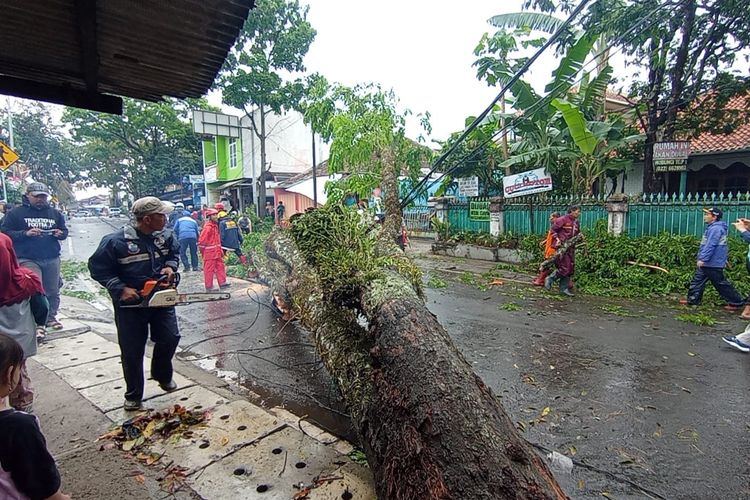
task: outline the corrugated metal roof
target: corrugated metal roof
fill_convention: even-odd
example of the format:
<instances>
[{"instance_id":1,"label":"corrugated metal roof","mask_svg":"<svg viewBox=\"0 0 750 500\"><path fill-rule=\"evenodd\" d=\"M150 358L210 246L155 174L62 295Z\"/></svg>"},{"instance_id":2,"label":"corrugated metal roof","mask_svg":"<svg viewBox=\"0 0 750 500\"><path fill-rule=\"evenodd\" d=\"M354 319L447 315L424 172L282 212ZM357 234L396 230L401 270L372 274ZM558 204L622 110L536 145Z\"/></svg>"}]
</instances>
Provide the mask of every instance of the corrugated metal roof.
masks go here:
<instances>
[{"instance_id":1,"label":"corrugated metal roof","mask_svg":"<svg viewBox=\"0 0 750 500\"><path fill-rule=\"evenodd\" d=\"M166 96L181 98L202 96L208 90L242 27L255 0L5 0L0 11L0 75L86 92L85 47L87 35L83 30L92 20L84 20L92 11L82 10L82 6L95 5L96 38L95 49L98 55L97 92L156 101Z\"/></svg>"}]
</instances>

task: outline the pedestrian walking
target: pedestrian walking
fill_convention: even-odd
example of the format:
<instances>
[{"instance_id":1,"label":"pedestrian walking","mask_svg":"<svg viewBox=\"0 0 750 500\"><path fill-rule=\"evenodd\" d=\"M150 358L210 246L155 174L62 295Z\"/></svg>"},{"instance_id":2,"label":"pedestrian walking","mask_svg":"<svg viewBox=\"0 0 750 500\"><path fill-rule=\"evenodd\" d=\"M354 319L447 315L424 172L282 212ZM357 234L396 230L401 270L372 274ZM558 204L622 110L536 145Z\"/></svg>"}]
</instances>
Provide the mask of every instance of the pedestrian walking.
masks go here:
<instances>
[{"instance_id":1,"label":"pedestrian walking","mask_svg":"<svg viewBox=\"0 0 750 500\"><path fill-rule=\"evenodd\" d=\"M185 209L184 203L178 201L174 206L173 212L169 214L167 226L168 227L173 229L178 219L182 217Z\"/></svg>"},{"instance_id":2,"label":"pedestrian walking","mask_svg":"<svg viewBox=\"0 0 750 500\"><path fill-rule=\"evenodd\" d=\"M243 240L241 232L238 225L231 216L230 216L225 212L218 212L221 245L223 250L234 252L238 257L243 265L247 265L247 258L243 253L241 247Z\"/></svg>"},{"instance_id":3,"label":"pedestrian walking","mask_svg":"<svg viewBox=\"0 0 750 500\"><path fill-rule=\"evenodd\" d=\"M238 219L237 222L242 234L246 235L252 233L252 223L250 219L247 215L243 213Z\"/></svg>"},{"instance_id":4,"label":"pedestrian walking","mask_svg":"<svg viewBox=\"0 0 750 500\"><path fill-rule=\"evenodd\" d=\"M174 227L174 233L178 240L180 252L180 259L186 272L190 270L192 265L192 271L200 271L197 247L197 242L200 232L198 224L189 211L185 210L177 220ZM189 252L190 260L188 260L188 250Z\"/></svg>"},{"instance_id":5,"label":"pedestrian walking","mask_svg":"<svg viewBox=\"0 0 750 500\"><path fill-rule=\"evenodd\" d=\"M275 211L273 206L271 202L266 202L265 209L265 211L266 217L275 218Z\"/></svg>"},{"instance_id":6,"label":"pedestrian walking","mask_svg":"<svg viewBox=\"0 0 750 500\"><path fill-rule=\"evenodd\" d=\"M3 220L1 230L11 238L20 264L30 269L40 277L49 303L49 311L45 326L57 330L62 329L63 325L57 319L60 300L60 289L61 285L60 266L61 241L66 239L68 235L64 214L49 205L50 192L45 184L35 182L28 185L22 206L10 211Z\"/></svg>"},{"instance_id":7,"label":"pedestrian walking","mask_svg":"<svg viewBox=\"0 0 750 500\"><path fill-rule=\"evenodd\" d=\"M215 209L207 209L205 213L207 218L198 240L198 246L202 255L204 263L204 283L206 291L213 290L213 281L215 275L220 289L230 286L227 282L226 273L223 257L218 219L218 211Z\"/></svg>"},{"instance_id":8,"label":"pedestrian walking","mask_svg":"<svg viewBox=\"0 0 750 500\"><path fill-rule=\"evenodd\" d=\"M687 305L697 305L701 303L706 284L710 281L719 294L728 303L723 307L727 310L734 311L744 305L744 301L732 284L724 277L724 271L728 258L728 246L727 242L728 226L726 222L721 220L723 215L722 210L716 207L702 209L704 213L703 219L707 225L697 255L697 267L689 287L686 299L681 299L680 303Z\"/></svg>"},{"instance_id":9,"label":"pedestrian walking","mask_svg":"<svg viewBox=\"0 0 750 500\"><path fill-rule=\"evenodd\" d=\"M8 236L0 233L0 332L17 341L23 350L24 356L19 369L20 377L14 389L10 394L10 405L19 410L32 412L34 393L26 366L26 359L36 354L37 347L36 330L37 321L34 316L34 311L32 307L32 297L41 297L41 323L46 319L48 309L41 280L36 274L29 269L19 265L12 242Z\"/></svg>"},{"instance_id":10,"label":"pedestrian walking","mask_svg":"<svg viewBox=\"0 0 750 500\"><path fill-rule=\"evenodd\" d=\"M577 205L572 205L568 210L567 214L561 217L556 218L552 224L551 230L553 237L552 246L555 252L561 247L566 246L565 242L580 234L580 225L578 220L581 213L581 207ZM570 284L575 271L575 245L573 244L561 255L557 259L555 263L556 269L553 273L546 277L544 285L546 290L550 290L555 280L559 279L560 283L559 288L561 293L570 296L575 296L570 288Z\"/></svg>"},{"instance_id":11,"label":"pedestrian walking","mask_svg":"<svg viewBox=\"0 0 750 500\"><path fill-rule=\"evenodd\" d=\"M278 224L281 224L284 219L285 211L286 209L284 203L283 205L283 201L279 201L276 209L276 213L278 222Z\"/></svg>"},{"instance_id":12,"label":"pedestrian walking","mask_svg":"<svg viewBox=\"0 0 750 500\"><path fill-rule=\"evenodd\" d=\"M149 334L154 346L151 364L151 376L166 393L176 390L177 386L173 380L172 360L180 338L174 307L144 308L126 308L121 306L137 303L141 300L140 292L147 281L166 276L171 282L179 266L178 244L172 232L163 230L173 207L155 197L145 197L135 201L132 210L135 221L121 229L104 237L88 262L91 277L107 289L112 300L126 388L124 408L127 412L141 409L144 389L143 359Z\"/></svg>"},{"instance_id":13,"label":"pedestrian walking","mask_svg":"<svg viewBox=\"0 0 750 500\"><path fill-rule=\"evenodd\" d=\"M544 260L549 258L556 252L553 246L554 238L554 234L552 231L552 226L555 220L560 216L559 212L552 212L549 218L549 222L550 228L549 228L545 239L540 242L540 246L544 246ZM535 280L531 283L536 286L544 286L546 277L551 273L547 270L541 270Z\"/></svg>"},{"instance_id":14,"label":"pedestrian walking","mask_svg":"<svg viewBox=\"0 0 750 500\"><path fill-rule=\"evenodd\" d=\"M9 398L21 382L25 359L25 353L21 345L11 337L0 333L0 499L29 499L70 500L70 497L61 493L61 478L54 459L49 452L37 417L23 411L18 411L9 404Z\"/></svg>"}]
</instances>

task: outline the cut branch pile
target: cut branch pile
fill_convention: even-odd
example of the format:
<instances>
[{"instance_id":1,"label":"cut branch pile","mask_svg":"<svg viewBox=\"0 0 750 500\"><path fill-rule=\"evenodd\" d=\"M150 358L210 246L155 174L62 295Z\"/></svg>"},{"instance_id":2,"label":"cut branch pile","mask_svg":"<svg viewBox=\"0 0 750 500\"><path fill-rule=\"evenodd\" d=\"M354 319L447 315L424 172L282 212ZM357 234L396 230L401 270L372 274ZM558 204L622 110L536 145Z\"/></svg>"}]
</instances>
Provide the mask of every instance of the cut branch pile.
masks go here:
<instances>
[{"instance_id":1,"label":"cut branch pile","mask_svg":"<svg viewBox=\"0 0 750 500\"><path fill-rule=\"evenodd\" d=\"M481 499L490 498L539 499L567 498L543 461L518 433L494 394L475 373L422 300L421 273L394 243L379 237L376 228L344 208L322 208L293 218L290 230L276 230L266 242L265 255L258 257L260 272L276 294L286 299L309 332L327 369L335 381L348 408L375 478L378 497L385 499Z\"/></svg>"}]
</instances>

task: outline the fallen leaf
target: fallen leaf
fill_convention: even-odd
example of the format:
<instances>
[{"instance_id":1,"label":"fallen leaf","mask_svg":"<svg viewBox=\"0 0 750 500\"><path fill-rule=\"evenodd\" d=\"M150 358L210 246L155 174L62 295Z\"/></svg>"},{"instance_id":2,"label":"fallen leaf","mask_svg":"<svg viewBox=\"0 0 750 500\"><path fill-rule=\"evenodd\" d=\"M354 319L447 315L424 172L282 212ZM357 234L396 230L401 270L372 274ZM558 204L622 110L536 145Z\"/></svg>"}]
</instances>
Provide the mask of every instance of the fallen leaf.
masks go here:
<instances>
[{"instance_id":1,"label":"fallen leaf","mask_svg":"<svg viewBox=\"0 0 750 500\"><path fill-rule=\"evenodd\" d=\"M568 450L571 456L575 456L577 452L577 448L574 446L570 446Z\"/></svg>"},{"instance_id":2,"label":"fallen leaf","mask_svg":"<svg viewBox=\"0 0 750 500\"><path fill-rule=\"evenodd\" d=\"M145 478L143 474L139 474L134 476L134 479L138 482L142 484L146 483L145 482Z\"/></svg>"},{"instance_id":3,"label":"fallen leaf","mask_svg":"<svg viewBox=\"0 0 750 500\"><path fill-rule=\"evenodd\" d=\"M578 482L578 489L581 490L585 490L586 483L585 482L583 479L579 479Z\"/></svg>"},{"instance_id":4,"label":"fallen leaf","mask_svg":"<svg viewBox=\"0 0 750 500\"><path fill-rule=\"evenodd\" d=\"M494 286L503 285L504 283L503 281L498 279L494 279L493 281L489 283L489 286Z\"/></svg>"},{"instance_id":5,"label":"fallen leaf","mask_svg":"<svg viewBox=\"0 0 750 500\"><path fill-rule=\"evenodd\" d=\"M690 390L684 387L681 387L681 391L682 390L685 392L690 394L691 392Z\"/></svg>"},{"instance_id":6,"label":"fallen leaf","mask_svg":"<svg viewBox=\"0 0 750 500\"><path fill-rule=\"evenodd\" d=\"M613 499L611 498L613 498L608 492L604 491L600 493L602 494L601 495L607 498Z\"/></svg>"},{"instance_id":7,"label":"fallen leaf","mask_svg":"<svg viewBox=\"0 0 750 500\"><path fill-rule=\"evenodd\" d=\"M517 424L517 429L521 431L521 432L525 432L526 430L526 426L524 422L520 421L518 421Z\"/></svg>"},{"instance_id":8,"label":"fallen leaf","mask_svg":"<svg viewBox=\"0 0 750 500\"><path fill-rule=\"evenodd\" d=\"M653 437L659 438L663 437L661 436L663 435L661 426L658 423L657 425L657 430L653 433Z\"/></svg>"},{"instance_id":9,"label":"fallen leaf","mask_svg":"<svg viewBox=\"0 0 750 500\"><path fill-rule=\"evenodd\" d=\"M691 352L688 352L687 354L692 357L696 356L696 354Z\"/></svg>"},{"instance_id":10,"label":"fallen leaf","mask_svg":"<svg viewBox=\"0 0 750 500\"><path fill-rule=\"evenodd\" d=\"M100 451L104 451L114 449L116 448L116 444L113 442L109 441L105 443L103 443L100 447Z\"/></svg>"},{"instance_id":11,"label":"fallen leaf","mask_svg":"<svg viewBox=\"0 0 750 500\"><path fill-rule=\"evenodd\" d=\"M550 412L551 411L550 407L545 407L542 411L541 415L542 417L546 417Z\"/></svg>"},{"instance_id":12,"label":"fallen leaf","mask_svg":"<svg viewBox=\"0 0 750 500\"><path fill-rule=\"evenodd\" d=\"M220 442L221 442L221 446L226 446L229 442L229 438L226 436L222 438Z\"/></svg>"}]
</instances>

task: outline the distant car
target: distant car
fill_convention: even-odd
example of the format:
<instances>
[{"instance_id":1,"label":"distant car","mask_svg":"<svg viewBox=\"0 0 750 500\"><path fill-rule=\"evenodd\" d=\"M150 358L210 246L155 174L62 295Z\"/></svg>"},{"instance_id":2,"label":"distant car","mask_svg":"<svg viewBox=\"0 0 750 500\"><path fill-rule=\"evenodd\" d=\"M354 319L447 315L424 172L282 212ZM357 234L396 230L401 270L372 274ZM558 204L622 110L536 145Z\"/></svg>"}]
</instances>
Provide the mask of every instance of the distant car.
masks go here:
<instances>
[{"instance_id":1,"label":"distant car","mask_svg":"<svg viewBox=\"0 0 750 500\"><path fill-rule=\"evenodd\" d=\"M109 217L113 218L122 216L121 209L117 207L112 207L110 208L109 209Z\"/></svg>"},{"instance_id":2,"label":"distant car","mask_svg":"<svg viewBox=\"0 0 750 500\"><path fill-rule=\"evenodd\" d=\"M91 215L89 211L85 210L79 210L74 213L75 218L76 217L88 217Z\"/></svg>"}]
</instances>

